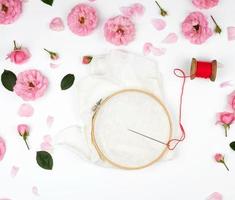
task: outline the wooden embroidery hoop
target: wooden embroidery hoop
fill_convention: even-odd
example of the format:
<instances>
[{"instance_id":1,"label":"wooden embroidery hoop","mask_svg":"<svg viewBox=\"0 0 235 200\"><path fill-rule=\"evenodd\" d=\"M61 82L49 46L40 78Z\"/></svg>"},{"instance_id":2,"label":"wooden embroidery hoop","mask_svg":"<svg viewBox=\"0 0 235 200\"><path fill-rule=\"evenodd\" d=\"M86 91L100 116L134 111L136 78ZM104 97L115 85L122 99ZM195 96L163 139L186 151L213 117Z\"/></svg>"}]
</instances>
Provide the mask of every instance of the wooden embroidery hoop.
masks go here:
<instances>
[{"instance_id":1,"label":"wooden embroidery hoop","mask_svg":"<svg viewBox=\"0 0 235 200\"><path fill-rule=\"evenodd\" d=\"M152 98L157 103L162 107L167 117L167 118L169 125L169 132L168 141L172 139L172 121L169 113L166 107L160 99L156 96L149 92L139 89L125 89L116 92L110 95L101 101L99 101L99 103L96 107L94 111L94 113L92 117L91 130L91 137L92 143L94 146L101 160L105 161L115 167L123 169L130 170L142 169L147 167L159 161L168 151L167 145L160 154L156 156L156 158L150 162L146 164L139 166L129 166L123 165L114 161L110 159L108 155L105 154L99 146L96 139L95 132L95 127L97 116L98 116L100 111L105 104L109 102L110 99L115 97L116 96L124 93L133 92L140 93Z\"/></svg>"}]
</instances>

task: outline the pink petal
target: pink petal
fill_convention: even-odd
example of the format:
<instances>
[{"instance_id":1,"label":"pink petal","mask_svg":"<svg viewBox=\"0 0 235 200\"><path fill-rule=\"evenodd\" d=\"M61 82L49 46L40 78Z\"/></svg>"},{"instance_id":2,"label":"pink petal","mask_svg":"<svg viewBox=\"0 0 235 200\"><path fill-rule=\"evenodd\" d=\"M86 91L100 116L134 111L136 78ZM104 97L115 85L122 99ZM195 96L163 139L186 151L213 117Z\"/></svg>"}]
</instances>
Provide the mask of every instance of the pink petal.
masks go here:
<instances>
[{"instance_id":1,"label":"pink petal","mask_svg":"<svg viewBox=\"0 0 235 200\"><path fill-rule=\"evenodd\" d=\"M97 1L95 0L87 0L91 2Z\"/></svg>"},{"instance_id":2,"label":"pink petal","mask_svg":"<svg viewBox=\"0 0 235 200\"><path fill-rule=\"evenodd\" d=\"M135 14L136 13L137 15L141 15L140 16L144 14L145 9L143 5L139 3L136 3L131 6Z\"/></svg>"},{"instance_id":3,"label":"pink petal","mask_svg":"<svg viewBox=\"0 0 235 200\"><path fill-rule=\"evenodd\" d=\"M134 10L130 7L120 7L120 11L124 16L128 17L132 17L134 14Z\"/></svg>"},{"instance_id":4,"label":"pink petal","mask_svg":"<svg viewBox=\"0 0 235 200\"><path fill-rule=\"evenodd\" d=\"M34 112L34 108L29 104L22 104L19 109L18 111L18 115L22 117L31 117L32 116Z\"/></svg>"},{"instance_id":5,"label":"pink petal","mask_svg":"<svg viewBox=\"0 0 235 200\"><path fill-rule=\"evenodd\" d=\"M157 56L161 56L165 54L166 50L165 48L159 48L153 47L152 50L153 55Z\"/></svg>"},{"instance_id":6,"label":"pink petal","mask_svg":"<svg viewBox=\"0 0 235 200\"><path fill-rule=\"evenodd\" d=\"M147 43L144 44L143 49L143 53L146 55L150 53L153 46L152 43L147 42Z\"/></svg>"},{"instance_id":7,"label":"pink petal","mask_svg":"<svg viewBox=\"0 0 235 200\"><path fill-rule=\"evenodd\" d=\"M223 198L221 194L217 192L215 192L211 194L207 199L208 200L223 200Z\"/></svg>"},{"instance_id":8,"label":"pink petal","mask_svg":"<svg viewBox=\"0 0 235 200\"><path fill-rule=\"evenodd\" d=\"M50 68L54 69L59 67L59 64L50 63Z\"/></svg>"},{"instance_id":9,"label":"pink petal","mask_svg":"<svg viewBox=\"0 0 235 200\"><path fill-rule=\"evenodd\" d=\"M230 82L232 81L226 81L221 83L220 84L221 89L222 88L230 86L232 86L234 85Z\"/></svg>"},{"instance_id":10,"label":"pink petal","mask_svg":"<svg viewBox=\"0 0 235 200\"><path fill-rule=\"evenodd\" d=\"M65 27L64 28L64 24L61 18L57 17L53 19L52 20L49 25L50 29L54 31L63 31Z\"/></svg>"},{"instance_id":11,"label":"pink petal","mask_svg":"<svg viewBox=\"0 0 235 200\"><path fill-rule=\"evenodd\" d=\"M17 174L19 170L19 167L13 166L11 170L11 177L14 178Z\"/></svg>"},{"instance_id":12,"label":"pink petal","mask_svg":"<svg viewBox=\"0 0 235 200\"><path fill-rule=\"evenodd\" d=\"M153 19L151 22L153 26L154 26L156 30L160 31L164 29L166 26L166 24L164 20L160 19Z\"/></svg>"},{"instance_id":13,"label":"pink petal","mask_svg":"<svg viewBox=\"0 0 235 200\"><path fill-rule=\"evenodd\" d=\"M53 148L51 144L47 142L43 142L42 144L41 142L41 150L49 152L51 152Z\"/></svg>"},{"instance_id":14,"label":"pink petal","mask_svg":"<svg viewBox=\"0 0 235 200\"><path fill-rule=\"evenodd\" d=\"M52 142L52 139L50 135L45 135L43 138L44 141L50 143Z\"/></svg>"},{"instance_id":15,"label":"pink petal","mask_svg":"<svg viewBox=\"0 0 235 200\"><path fill-rule=\"evenodd\" d=\"M169 43L167 44L176 43L178 40L178 35L177 37L176 33L172 33L168 34L166 38L161 42L165 43Z\"/></svg>"},{"instance_id":16,"label":"pink petal","mask_svg":"<svg viewBox=\"0 0 235 200\"><path fill-rule=\"evenodd\" d=\"M0 161L2 161L5 155L6 151L6 145L4 140L1 136L0 138Z\"/></svg>"},{"instance_id":17,"label":"pink petal","mask_svg":"<svg viewBox=\"0 0 235 200\"><path fill-rule=\"evenodd\" d=\"M38 190L39 189L35 186L32 187L32 192L34 195L39 196Z\"/></svg>"},{"instance_id":18,"label":"pink petal","mask_svg":"<svg viewBox=\"0 0 235 200\"><path fill-rule=\"evenodd\" d=\"M235 27L227 27L227 36L229 41L234 40L235 40Z\"/></svg>"},{"instance_id":19,"label":"pink petal","mask_svg":"<svg viewBox=\"0 0 235 200\"><path fill-rule=\"evenodd\" d=\"M50 116L48 116L46 122L48 127L50 128L52 125L54 121L54 117Z\"/></svg>"}]
</instances>

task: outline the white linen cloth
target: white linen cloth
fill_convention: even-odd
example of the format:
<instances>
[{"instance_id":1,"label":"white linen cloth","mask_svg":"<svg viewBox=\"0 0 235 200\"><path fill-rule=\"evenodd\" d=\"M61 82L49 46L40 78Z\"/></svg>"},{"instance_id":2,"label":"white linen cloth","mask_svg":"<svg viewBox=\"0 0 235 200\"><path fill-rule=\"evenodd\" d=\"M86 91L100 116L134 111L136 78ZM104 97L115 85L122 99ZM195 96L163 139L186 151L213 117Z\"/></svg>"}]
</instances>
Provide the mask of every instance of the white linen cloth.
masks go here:
<instances>
[{"instance_id":1,"label":"white linen cloth","mask_svg":"<svg viewBox=\"0 0 235 200\"><path fill-rule=\"evenodd\" d=\"M66 128L54 137L56 146L64 146L73 151L86 160L98 164L98 165L109 166L101 160L91 141L91 120L93 113L92 108L100 99L108 96L113 93L123 89L131 88L142 89L151 93L160 98L164 102L162 95L162 85L161 76L158 70L158 66L154 61L142 56L119 50L112 50L111 52L105 55L98 56L94 56L91 63L88 67L90 67L90 72L88 76L79 82L77 92L77 107L80 108L78 115L82 118L83 126L73 126ZM163 158L164 159L169 158L169 153Z\"/></svg>"}]
</instances>

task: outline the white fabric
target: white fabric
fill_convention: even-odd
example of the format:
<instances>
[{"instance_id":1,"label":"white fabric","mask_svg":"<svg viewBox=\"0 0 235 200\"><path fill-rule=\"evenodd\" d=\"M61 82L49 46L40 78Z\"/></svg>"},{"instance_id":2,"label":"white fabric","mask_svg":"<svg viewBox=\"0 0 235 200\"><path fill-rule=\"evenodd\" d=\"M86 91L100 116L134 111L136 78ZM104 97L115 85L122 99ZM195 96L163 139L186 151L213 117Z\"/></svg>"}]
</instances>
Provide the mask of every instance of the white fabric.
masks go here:
<instances>
[{"instance_id":1,"label":"white fabric","mask_svg":"<svg viewBox=\"0 0 235 200\"><path fill-rule=\"evenodd\" d=\"M149 92L160 98L164 103L162 96L161 77L157 65L154 61L150 60L145 57L118 50L113 50L108 54L100 56L94 57L90 65L90 72L87 77L79 82L78 86L77 107L80 108L78 114L82 119L84 126L73 126L66 128L57 135L55 139L55 143L60 146L65 146L77 153L81 157L85 158L87 160L100 165L108 165L101 160L91 141L91 119L93 114L92 107L101 99L103 99L113 93L123 89L135 88L144 90ZM140 157L144 157L143 152L139 152ZM166 126L166 121L163 120ZM166 159L167 155L163 158ZM152 155L150 155L151 159Z\"/></svg>"}]
</instances>

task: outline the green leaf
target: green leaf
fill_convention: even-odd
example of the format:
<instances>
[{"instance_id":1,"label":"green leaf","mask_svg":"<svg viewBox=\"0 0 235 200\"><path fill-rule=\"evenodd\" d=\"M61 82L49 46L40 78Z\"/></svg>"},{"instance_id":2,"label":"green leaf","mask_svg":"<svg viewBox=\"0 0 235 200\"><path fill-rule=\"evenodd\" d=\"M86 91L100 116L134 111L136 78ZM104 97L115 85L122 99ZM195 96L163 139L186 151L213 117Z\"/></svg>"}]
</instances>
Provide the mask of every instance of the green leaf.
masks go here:
<instances>
[{"instance_id":1,"label":"green leaf","mask_svg":"<svg viewBox=\"0 0 235 200\"><path fill-rule=\"evenodd\" d=\"M69 88L73 85L75 78L73 74L66 74L68 75L64 76L61 82L61 89L64 90L68 89Z\"/></svg>"},{"instance_id":2,"label":"green leaf","mask_svg":"<svg viewBox=\"0 0 235 200\"><path fill-rule=\"evenodd\" d=\"M45 151L38 151L36 157L37 162L40 167L47 170L51 170L53 167L53 159L51 155L49 155L51 154Z\"/></svg>"},{"instance_id":3,"label":"green leaf","mask_svg":"<svg viewBox=\"0 0 235 200\"><path fill-rule=\"evenodd\" d=\"M41 0L42 2L48 5L52 6L53 5L53 1L55 0Z\"/></svg>"},{"instance_id":4,"label":"green leaf","mask_svg":"<svg viewBox=\"0 0 235 200\"><path fill-rule=\"evenodd\" d=\"M1 81L3 85L7 90L12 91L13 91L13 89L16 83L17 78L16 76L13 72L6 70L5 69L1 76Z\"/></svg>"},{"instance_id":5,"label":"green leaf","mask_svg":"<svg viewBox=\"0 0 235 200\"><path fill-rule=\"evenodd\" d=\"M235 141L233 142L231 142L230 144L231 150L232 148L235 152Z\"/></svg>"}]
</instances>

